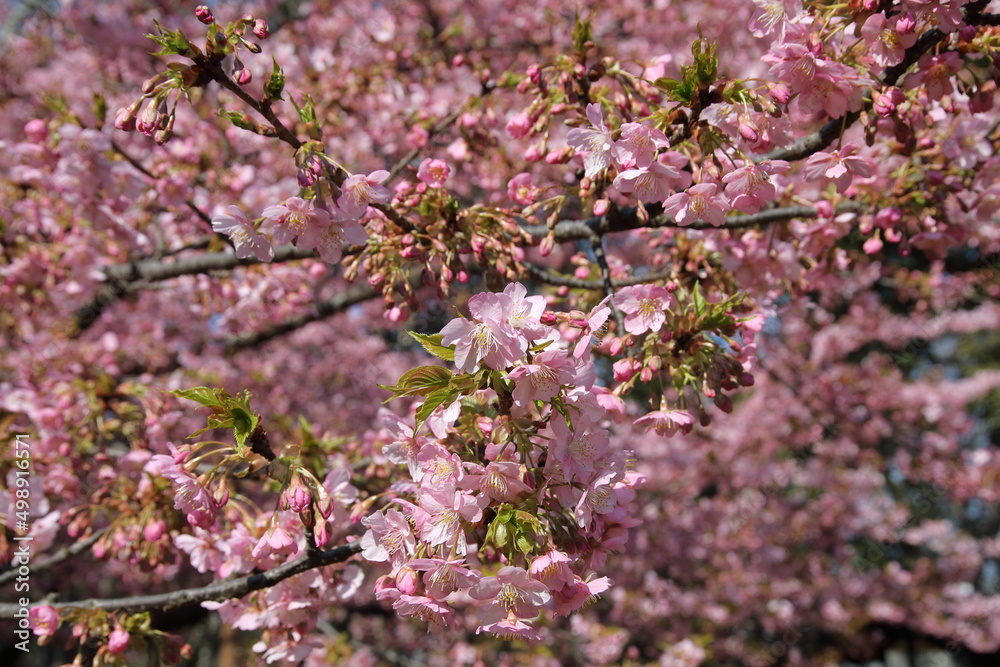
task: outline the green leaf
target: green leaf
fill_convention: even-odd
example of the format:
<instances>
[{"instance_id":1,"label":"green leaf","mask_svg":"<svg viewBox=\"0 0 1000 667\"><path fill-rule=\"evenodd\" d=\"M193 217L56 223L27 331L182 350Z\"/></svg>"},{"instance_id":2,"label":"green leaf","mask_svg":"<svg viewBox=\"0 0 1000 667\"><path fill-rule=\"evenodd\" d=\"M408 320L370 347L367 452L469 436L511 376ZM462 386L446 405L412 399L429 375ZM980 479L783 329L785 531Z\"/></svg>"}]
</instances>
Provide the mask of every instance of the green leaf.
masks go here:
<instances>
[{"instance_id":1,"label":"green leaf","mask_svg":"<svg viewBox=\"0 0 1000 667\"><path fill-rule=\"evenodd\" d=\"M260 419L249 407L249 400L251 396L247 391L236 397L226 394L223 398L227 412L231 418L236 442L239 446L243 446L246 440L258 426Z\"/></svg>"},{"instance_id":2,"label":"green leaf","mask_svg":"<svg viewBox=\"0 0 1000 667\"><path fill-rule=\"evenodd\" d=\"M292 97L291 101L301 121L307 124L318 124L315 109L314 102L310 95L304 94L302 97L303 101L300 106Z\"/></svg>"},{"instance_id":3,"label":"green leaf","mask_svg":"<svg viewBox=\"0 0 1000 667\"><path fill-rule=\"evenodd\" d=\"M431 355L446 361L454 361L454 347L445 347L440 343L443 338L442 334L425 335L410 331L406 332L415 340Z\"/></svg>"},{"instance_id":4,"label":"green leaf","mask_svg":"<svg viewBox=\"0 0 1000 667\"><path fill-rule=\"evenodd\" d=\"M422 366L405 372L395 386L377 385L383 389L393 392L394 396L386 401L405 396L417 395L426 396L435 391L448 387L453 377L452 371L440 366Z\"/></svg>"},{"instance_id":5,"label":"green leaf","mask_svg":"<svg viewBox=\"0 0 1000 667\"><path fill-rule=\"evenodd\" d=\"M222 407L223 404L219 396L220 390L213 389L202 386L189 389L179 390L175 390L168 392L179 397L197 402L210 407Z\"/></svg>"},{"instance_id":6,"label":"green leaf","mask_svg":"<svg viewBox=\"0 0 1000 667\"><path fill-rule=\"evenodd\" d=\"M519 534L515 540L517 548L526 556L530 555L534 549L534 545L533 541L523 534Z\"/></svg>"},{"instance_id":7,"label":"green leaf","mask_svg":"<svg viewBox=\"0 0 1000 667\"><path fill-rule=\"evenodd\" d=\"M706 302L700 288L700 282L696 282L692 294L693 304L696 316L702 316L705 312L706 306Z\"/></svg>"},{"instance_id":8,"label":"green leaf","mask_svg":"<svg viewBox=\"0 0 1000 667\"><path fill-rule=\"evenodd\" d=\"M277 61L272 56L273 68L270 77L264 87L265 99L271 101L284 99L281 97L285 84L285 77L282 70L278 65Z\"/></svg>"},{"instance_id":9,"label":"green leaf","mask_svg":"<svg viewBox=\"0 0 1000 667\"><path fill-rule=\"evenodd\" d=\"M218 116L228 119L233 125L241 129L252 131L255 131L256 125L252 120L245 112L237 111L231 111L224 109L220 109L217 113Z\"/></svg>"},{"instance_id":10,"label":"green leaf","mask_svg":"<svg viewBox=\"0 0 1000 667\"><path fill-rule=\"evenodd\" d=\"M416 422L415 431L419 428L435 409L444 404L450 405L461 392L461 390L449 386L432 392L428 394L423 404L418 407L415 413Z\"/></svg>"},{"instance_id":11,"label":"green leaf","mask_svg":"<svg viewBox=\"0 0 1000 667\"><path fill-rule=\"evenodd\" d=\"M178 55L186 57L190 57L196 54L197 50L192 45L186 37L180 30L173 31L162 28L157 21L153 21L159 34L146 34L145 36L153 41L161 47L161 51L151 54L156 56L169 55Z\"/></svg>"}]
</instances>

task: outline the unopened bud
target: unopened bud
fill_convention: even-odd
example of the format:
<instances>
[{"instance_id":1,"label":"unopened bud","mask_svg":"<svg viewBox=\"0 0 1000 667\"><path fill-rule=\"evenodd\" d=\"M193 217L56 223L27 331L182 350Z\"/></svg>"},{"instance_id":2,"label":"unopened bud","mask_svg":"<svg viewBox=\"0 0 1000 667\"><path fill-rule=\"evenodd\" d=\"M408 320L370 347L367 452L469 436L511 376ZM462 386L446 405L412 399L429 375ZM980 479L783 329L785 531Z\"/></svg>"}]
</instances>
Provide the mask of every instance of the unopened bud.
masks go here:
<instances>
[{"instance_id":1,"label":"unopened bud","mask_svg":"<svg viewBox=\"0 0 1000 667\"><path fill-rule=\"evenodd\" d=\"M213 23L215 19L211 9L204 5L198 5L195 10L195 14L199 21L207 25Z\"/></svg>"},{"instance_id":2,"label":"unopened bud","mask_svg":"<svg viewBox=\"0 0 1000 667\"><path fill-rule=\"evenodd\" d=\"M767 86L770 96L777 102L781 104L786 104L789 102L791 95L791 91L786 85L778 83L768 83Z\"/></svg>"},{"instance_id":3,"label":"unopened bud","mask_svg":"<svg viewBox=\"0 0 1000 667\"><path fill-rule=\"evenodd\" d=\"M267 39L269 36L269 28L264 18L257 18L254 22L252 31L255 36L260 39Z\"/></svg>"}]
</instances>

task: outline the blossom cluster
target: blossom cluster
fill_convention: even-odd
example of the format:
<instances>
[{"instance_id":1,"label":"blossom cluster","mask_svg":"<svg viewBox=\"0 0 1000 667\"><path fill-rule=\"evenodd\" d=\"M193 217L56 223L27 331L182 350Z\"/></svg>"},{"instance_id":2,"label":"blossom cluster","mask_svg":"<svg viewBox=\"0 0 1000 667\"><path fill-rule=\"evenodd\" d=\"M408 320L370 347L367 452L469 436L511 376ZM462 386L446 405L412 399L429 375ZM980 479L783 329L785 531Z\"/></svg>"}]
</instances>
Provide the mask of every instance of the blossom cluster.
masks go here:
<instances>
[{"instance_id":1,"label":"blossom cluster","mask_svg":"<svg viewBox=\"0 0 1000 667\"><path fill-rule=\"evenodd\" d=\"M425 414L427 433L395 415L385 415L385 425L393 440L383 450L390 461L408 466L412 485L397 486L397 496L388 507L362 520L368 529L362 539L363 557L392 566L376 585L378 599L390 601L400 615L421 618L436 628L454 623L456 606L475 606L480 630L506 637L539 638L533 622L544 610L567 616L610 587L610 579L597 575L609 555L624 547L628 528L637 524L630 502L644 478L630 469L628 452L611 447L608 424L621 401L595 384L595 366L588 349L592 331L601 329L610 312L606 298L589 316L569 322L564 333L555 327L556 314L546 312L543 296L529 296L522 285L514 282L502 292L477 294L469 302L471 319L455 318L442 329L440 345L453 347L453 359L460 372L446 386L471 386L473 390L449 392ZM629 314L649 318L656 316L641 308ZM570 346L569 331L584 341Z\"/></svg>"},{"instance_id":2,"label":"blossom cluster","mask_svg":"<svg viewBox=\"0 0 1000 667\"><path fill-rule=\"evenodd\" d=\"M256 224L238 206L229 206L229 213L219 213L212 217L212 227L217 232L227 235L235 248L237 258L256 257L259 261L268 262L274 259L274 244L295 243L296 247L306 250L315 249L324 261L334 263L341 261L344 243L359 245L364 244L368 238L361 221L370 204L385 204L391 197L390 191L380 182L389 174L382 169L367 175L348 176L342 187L342 193L334 204L318 206L300 197L291 197L281 204L265 208ZM265 222L270 230L270 234L265 229Z\"/></svg>"}]
</instances>

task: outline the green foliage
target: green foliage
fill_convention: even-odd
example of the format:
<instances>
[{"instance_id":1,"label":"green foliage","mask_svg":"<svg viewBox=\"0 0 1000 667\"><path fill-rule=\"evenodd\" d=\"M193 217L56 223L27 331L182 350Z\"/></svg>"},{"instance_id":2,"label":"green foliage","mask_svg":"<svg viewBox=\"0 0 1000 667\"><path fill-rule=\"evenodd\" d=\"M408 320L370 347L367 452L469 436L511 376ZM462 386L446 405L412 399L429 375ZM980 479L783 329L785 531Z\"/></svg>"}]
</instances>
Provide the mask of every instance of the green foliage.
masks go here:
<instances>
[{"instance_id":1,"label":"green foliage","mask_svg":"<svg viewBox=\"0 0 1000 667\"><path fill-rule=\"evenodd\" d=\"M273 68L268 81L264 84L265 101L284 100L281 96L285 85L285 77L282 70L279 66L276 60L272 57Z\"/></svg>"},{"instance_id":2,"label":"green foliage","mask_svg":"<svg viewBox=\"0 0 1000 667\"><path fill-rule=\"evenodd\" d=\"M516 508L512 505L507 503L500 505L493 520L490 524L485 540L487 544L491 544L505 555L510 562L519 553L526 557L530 556L536 548L547 543L545 537L545 529L540 520L531 512Z\"/></svg>"},{"instance_id":3,"label":"green foliage","mask_svg":"<svg viewBox=\"0 0 1000 667\"><path fill-rule=\"evenodd\" d=\"M252 395L245 390L235 397L222 389L213 389L206 387L197 387L190 389L168 392L180 397L211 407L214 413L207 418L207 426L188 437L194 437L206 431L218 428L232 428L237 445L243 447L248 439L257 429L260 423L260 416L250 409L249 400Z\"/></svg>"},{"instance_id":4,"label":"green foliage","mask_svg":"<svg viewBox=\"0 0 1000 667\"><path fill-rule=\"evenodd\" d=\"M153 41L161 47L160 51L150 54L155 56L176 55L184 57L192 58L199 53L198 49L191 44L181 30L172 31L168 29L164 29L158 22L154 21L158 34L146 34L145 36Z\"/></svg>"},{"instance_id":5,"label":"green foliage","mask_svg":"<svg viewBox=\"0 0 1000 667\"><path fill-rule=\"evenodd\" d=\"M442 335L438 334L429 335L408 331L407 333L415 340L431 355L446 361L454 361L454 348L441 345Z\"/></svg>"},{"instance_id":6,"label":"green foliage","mask_svg":"<svg viewBox=\"0 0 1000 667\"><path fill-rule=\"evenodd\" d=\"M706 89L718 79L718 60L716 54L716 44L699 37L692 45L693 64L681 66L681 76L680 80L662 76L653 83L666 93L669 98L686 106L693 106L698 97L699 91Z\"/></svg>"}]
</instances>

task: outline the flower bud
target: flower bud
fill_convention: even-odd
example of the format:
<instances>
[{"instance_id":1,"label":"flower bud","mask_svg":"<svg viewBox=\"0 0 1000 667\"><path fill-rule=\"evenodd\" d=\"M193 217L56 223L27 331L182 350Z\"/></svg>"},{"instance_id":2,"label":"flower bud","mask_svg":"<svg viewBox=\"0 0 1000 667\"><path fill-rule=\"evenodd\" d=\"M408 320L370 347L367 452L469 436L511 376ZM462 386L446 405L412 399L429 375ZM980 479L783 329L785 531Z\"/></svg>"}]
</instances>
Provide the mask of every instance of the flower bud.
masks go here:
<instances>
[{"instance_id":1,"label":"flower bud","mask_svg":"<svg viewBox=\"0 0 1000 667\"><path fill-rule=\"evenodd\" d=\"M786 85L778 83L768 83L767 86L770 96L777 102L781 104L786 104L789 102L791 95L791 91Z\"/></svg>"},{"instance_id":2,"label":"flower bud","mask_svg":"<svg viewBox=\"0 0 1000 667\"><path fill-rule=\"evenodd\" d=\"M208 25L214 22L215 18L210 8L204 5L198 5L195 10L195 14L199 21L204 24Z\"/></svg>"},{"instance_id":3,"label":"flower bud","mask_svg":"<svg viewBox=\"0 0 1000 667\"><path fill-rule=\"evenodd\" d=\"M255 19L252 31L255 36L260 39L267 39L269 36L269 29L266 21L262 18Z\"/></svg>"},{"instance_id":4,"label":"flower bud","mask_svg":"<svg viewBox=\"0 0 1000 667\"><path fill-rule=\"evenodd\" d=\"M123 628L117 627L110 633L107 647L109 652L116 654L122 653L128 648L130 637L130 633Z\"/></svg>"}]
</instances>

